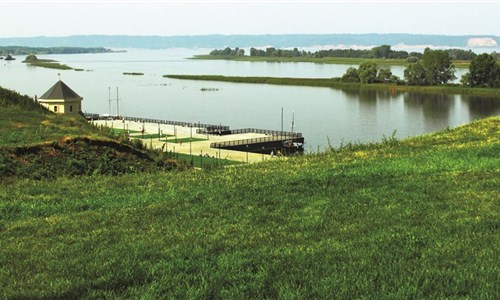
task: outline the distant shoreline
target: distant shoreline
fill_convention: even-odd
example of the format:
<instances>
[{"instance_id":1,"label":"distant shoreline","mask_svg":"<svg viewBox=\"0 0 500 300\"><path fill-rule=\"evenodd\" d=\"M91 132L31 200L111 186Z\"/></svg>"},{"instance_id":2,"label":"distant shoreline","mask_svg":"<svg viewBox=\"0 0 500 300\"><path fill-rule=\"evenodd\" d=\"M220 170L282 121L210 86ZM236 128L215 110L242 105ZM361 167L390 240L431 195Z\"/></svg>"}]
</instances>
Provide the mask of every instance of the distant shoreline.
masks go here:
<instances>
[{"instance_id":1,"label":"distant shoreline","mask_svg":"<svg viewBox=\"0 0 500 300\"><path fill-rule=\"evenodd\" d=\"M304 62L308 63L331 64L359 65L364 62L371 61L380 66L406 66L410 64L404 59L377 59L361 58L339 57L325 57L321 58L309 57L262 57L246 56L224 55L195 55L189 59L208 60L225 60L249 62ZM470 61L455 60L453 63L456 68L468 68L470 64Z\"/></svg>"}]
</instances>

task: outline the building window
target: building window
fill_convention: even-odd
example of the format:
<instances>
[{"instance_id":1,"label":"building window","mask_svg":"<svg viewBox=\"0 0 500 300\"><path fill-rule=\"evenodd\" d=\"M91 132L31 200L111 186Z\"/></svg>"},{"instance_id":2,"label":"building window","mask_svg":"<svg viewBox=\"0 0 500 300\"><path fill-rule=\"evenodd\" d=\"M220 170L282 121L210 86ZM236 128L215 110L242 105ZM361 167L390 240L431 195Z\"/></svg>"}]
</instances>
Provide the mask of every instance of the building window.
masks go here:
<instances>
[{"instance_id":1,"label":"building window","mask_svg":"<svg viewBox=\"0 0 500 300\"><path fill-rule=\"evenodd\" d=\"M56 106L54 106L54 112L57 112L58 107Z\"/></svg>"},{"instance_id":2,"label":"building window","mask_svg":"<svg viewBox=\"0 0 500 300\"><path fill-rule=\"evenodd\" d=\"M71 113L73 110L72 105L70 105L70 109L69 109Z\"/></svg>"}]
</instances>

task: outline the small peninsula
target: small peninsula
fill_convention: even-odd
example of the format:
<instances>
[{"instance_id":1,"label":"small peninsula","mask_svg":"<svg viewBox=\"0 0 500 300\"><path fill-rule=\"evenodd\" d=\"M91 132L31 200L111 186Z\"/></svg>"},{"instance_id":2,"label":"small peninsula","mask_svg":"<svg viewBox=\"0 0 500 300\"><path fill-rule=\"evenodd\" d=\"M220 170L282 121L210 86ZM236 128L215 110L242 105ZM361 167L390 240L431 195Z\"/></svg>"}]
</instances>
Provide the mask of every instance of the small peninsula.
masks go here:
<instances>
[{"instance_id":1,"label":"small peninsula","mask_svg":"<svg viewBox=\"0 0 500 300\"><path fill-rule=\"evenodd\" d=\"M48 59L39 59L34 55L28 55L24 61L22 62L29 65L39 67L40 67L63 70L71 70L74 69L66 65L58 63L57 61Z\"/></svg>"}]
</instances>

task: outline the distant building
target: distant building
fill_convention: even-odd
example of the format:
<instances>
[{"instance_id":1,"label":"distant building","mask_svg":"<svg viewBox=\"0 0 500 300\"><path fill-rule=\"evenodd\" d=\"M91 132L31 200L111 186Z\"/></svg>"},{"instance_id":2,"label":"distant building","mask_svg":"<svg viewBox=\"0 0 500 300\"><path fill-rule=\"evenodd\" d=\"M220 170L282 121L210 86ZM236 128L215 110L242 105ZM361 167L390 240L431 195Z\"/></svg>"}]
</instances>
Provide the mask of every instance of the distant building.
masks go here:
<instances>
[{"instance_id":1,"label":"distant building","mask_svg":"<svg viewBox=\"0 0 500 300\"><path fill-rule=\"evenodd\" d=\"M81 104L83 98L81 97L68 86L60 80L50 88L47 92L37 99L40 104L48 109L53 112L61 114L76 114L80 113L82 109Z\"/></svg>"}]
</instances>

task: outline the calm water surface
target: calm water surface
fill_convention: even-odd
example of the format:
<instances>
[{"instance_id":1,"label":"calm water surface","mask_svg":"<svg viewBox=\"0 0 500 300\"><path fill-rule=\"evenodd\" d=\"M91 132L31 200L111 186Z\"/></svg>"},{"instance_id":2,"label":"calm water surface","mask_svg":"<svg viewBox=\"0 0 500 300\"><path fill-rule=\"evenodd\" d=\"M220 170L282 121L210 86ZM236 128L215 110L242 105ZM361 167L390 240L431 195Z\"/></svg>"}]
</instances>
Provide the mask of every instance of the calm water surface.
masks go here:
<instances>
[{"instance_id":1,"label":"calm water surface","mask_svg":"<svg viewBox=\"0 0 500 300\"><path fill-rule=\"evenodd\" d=\"M295 117L294 131L302 132L306 139L306 150L324 149L329 143L334 146L347 142L380 141L383 136L391 136L395 130L397 138L418 135L460 125L482 117L500 114L500 99L453 95L423 95L411 93L396 93L368 91L359 92L334 90L327 88L280 86L175 80L161 77L166 74L213 74L243 76L310 77L328 78L341 76L349 66L305 63L281 63L186 60L194 54L205 54L211 49L184 49L144 50L132 49L125 53L62 55L47 55L38 57L54 59L75 68L81 68L87 71L64 71L32 67L22 64L23 56L12 62L0 61L0 86L16 90L23 94L40 96L58 80L58 76L84 98L83 109L88 112L109 113L108 86L112 91L112 97L116 98L116 87L119 87L120 114L131 116L228 125L233 129L249 127L280 130L281 126L281 108L284 108L284 130L291 130L292 113ZM393 74L403 77L403 67L392 67ZM126 76L122 72L143 72L145 76ZM214 88L218 91L202 92L201 88ZM112 102L111 113L116 113L116 102ZM459 70L458 77L467 70Z\"/></svg>"}]
</instances>

